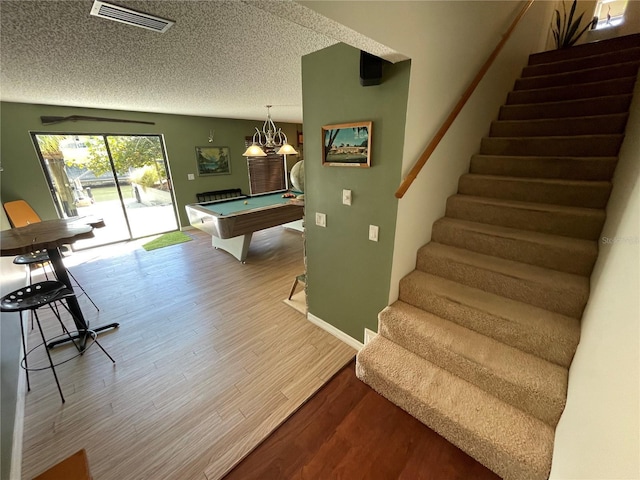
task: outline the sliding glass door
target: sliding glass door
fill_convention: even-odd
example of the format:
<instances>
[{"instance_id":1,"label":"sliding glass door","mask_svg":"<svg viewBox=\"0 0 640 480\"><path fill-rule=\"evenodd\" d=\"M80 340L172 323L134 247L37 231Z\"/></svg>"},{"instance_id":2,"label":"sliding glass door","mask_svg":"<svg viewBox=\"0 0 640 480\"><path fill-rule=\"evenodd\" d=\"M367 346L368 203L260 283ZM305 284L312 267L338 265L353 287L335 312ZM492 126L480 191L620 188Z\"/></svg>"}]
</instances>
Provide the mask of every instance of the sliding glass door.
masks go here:
<instances>
[{"instance_id":1,"label":"sliding glass door","mask_svg":"<svg viewBox=\"0 0 640 480\"><path fill-rule=\"evenodd\" d=\"M73 248L85 248L177 230L178 225L170 177L162 138L158 135L93 135L71 134L57 135L33 133L33 139L60 216L93 215L104 219L106 227L94 230L95 238L76 242Z\"/></svg>"}]
</instances>

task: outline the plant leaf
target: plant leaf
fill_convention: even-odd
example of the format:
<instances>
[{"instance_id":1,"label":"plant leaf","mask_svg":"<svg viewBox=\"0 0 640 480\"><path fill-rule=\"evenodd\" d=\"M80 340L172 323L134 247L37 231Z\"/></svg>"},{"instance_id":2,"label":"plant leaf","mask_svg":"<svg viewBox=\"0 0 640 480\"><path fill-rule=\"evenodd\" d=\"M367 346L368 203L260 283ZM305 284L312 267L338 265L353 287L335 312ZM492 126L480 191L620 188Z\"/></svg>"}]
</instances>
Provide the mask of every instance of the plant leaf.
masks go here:
<instances>
[{"instance_id":1,"label":"plant leaf","mask_svg":"<svg viewBox=\"0 0 640 480\"><path fill-rule=\"evenodd\" d=\"M573 0L572 6L570 12L568 20L566 23L567 27L568 28L572 27L573 19L576 10L577 4L577 0ZM568 38L572 37L568 34L568 29L567 32L567 38ZM578 24L579 26L579 22L578 20Z\"/></svg>"},{"instance_id":2,"label":"plant leaf","mask_svg":"<svg viewBox=\"0 0 640 480\"><path fill-rule=\"evenodd\" d=\"M576 43L585 32L592 26L592 22L591 22L587 24L580 32L567 46L571 46Z\"/></svg>"},{"instance_id":3,"label":"plant leaf","mask_svg":"<svg viewBox=\"0 0 640 480\"><path fill-rule=\"evenodd\" d=\"M574 36L579 27L583 17L584 13L584 12L579 16L578 20L571 25L569 26L565 40L565 43L569 46L573 44L577 39L578 38L574 39Z\"/></svg>"}]
</instances>

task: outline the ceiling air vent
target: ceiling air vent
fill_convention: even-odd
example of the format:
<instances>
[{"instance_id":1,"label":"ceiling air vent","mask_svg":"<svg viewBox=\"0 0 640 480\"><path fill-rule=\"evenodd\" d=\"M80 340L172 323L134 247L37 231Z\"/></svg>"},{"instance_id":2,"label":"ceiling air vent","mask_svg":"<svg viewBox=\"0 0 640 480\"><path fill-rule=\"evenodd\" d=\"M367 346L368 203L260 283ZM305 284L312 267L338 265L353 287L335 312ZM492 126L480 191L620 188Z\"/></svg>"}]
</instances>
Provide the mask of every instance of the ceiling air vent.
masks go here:
<instances>
[{"instance_id":1,"label":"ceiling air vent","mask_svg":"<svg viewBox=\"0 0 640 480\"><path fill-rule=\"evenodd\" d=\"M175 22L151 15L97 0L94 1L90 14L99 17L163 33L167 31Z\"/></svg>"}]
</instances>

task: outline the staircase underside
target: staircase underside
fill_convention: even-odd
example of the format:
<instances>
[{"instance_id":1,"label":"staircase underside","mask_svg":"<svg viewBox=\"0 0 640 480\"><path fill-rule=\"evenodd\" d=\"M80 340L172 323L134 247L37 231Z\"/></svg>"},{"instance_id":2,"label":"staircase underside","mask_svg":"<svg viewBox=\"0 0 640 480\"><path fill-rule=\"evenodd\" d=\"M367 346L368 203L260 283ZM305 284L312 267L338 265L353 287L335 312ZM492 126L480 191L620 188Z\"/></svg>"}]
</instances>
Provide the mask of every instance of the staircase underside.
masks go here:
<instances>
[{"instance_id":1,"label":"staircase underside","mask_svg":"<svg viewBox=\"0 0 640 480\"><path fill-rule=\"evenodd\" d=\"M598 254L598 242L605 220L605 211L612 186L611 181L622 142L640 61L640 34L562 50L532 55L480 149L471 159L469 173L461 176L457 193L448 199L445 216L434 223L431 242L418 250L416 269L400 281L399 300L380 313L378 334L357 355L356 372L359 378L505 479L547 479L550 472L555 428L565 407L569 367L579 341L581 316L589 296L589 278Z\"/></svg>"}]
</instances>

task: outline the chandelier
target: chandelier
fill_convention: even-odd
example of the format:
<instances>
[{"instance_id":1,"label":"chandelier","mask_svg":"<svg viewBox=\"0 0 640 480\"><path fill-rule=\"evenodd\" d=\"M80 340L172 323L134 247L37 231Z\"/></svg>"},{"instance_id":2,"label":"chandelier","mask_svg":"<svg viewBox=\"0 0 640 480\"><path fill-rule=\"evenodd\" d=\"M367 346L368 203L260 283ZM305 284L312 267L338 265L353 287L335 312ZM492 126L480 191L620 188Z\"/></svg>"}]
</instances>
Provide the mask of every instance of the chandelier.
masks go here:
<instances>
[{"instance_id":1,"label":"chandelier","mask_svg":"<svg viewBox=\"0 0 640 480\"><path fill-rule=\"evenodd\" d=\"M286 135L281 129L276 127L271 117L270 112L271 105L266 105L268 113L267 118L264 123L261 132L256 126L256 132L253 136L252 143L243 154L243 156L258 156L262 157L267 155L263 149L265 148L274 150L279 147L277 155L296 155L299 153L288 143Z\"/></svg>"}]
</instances>

